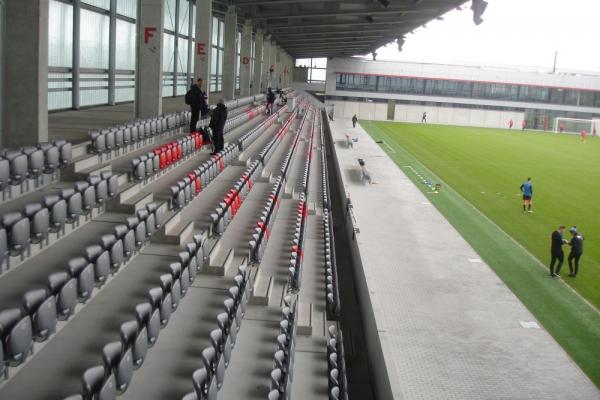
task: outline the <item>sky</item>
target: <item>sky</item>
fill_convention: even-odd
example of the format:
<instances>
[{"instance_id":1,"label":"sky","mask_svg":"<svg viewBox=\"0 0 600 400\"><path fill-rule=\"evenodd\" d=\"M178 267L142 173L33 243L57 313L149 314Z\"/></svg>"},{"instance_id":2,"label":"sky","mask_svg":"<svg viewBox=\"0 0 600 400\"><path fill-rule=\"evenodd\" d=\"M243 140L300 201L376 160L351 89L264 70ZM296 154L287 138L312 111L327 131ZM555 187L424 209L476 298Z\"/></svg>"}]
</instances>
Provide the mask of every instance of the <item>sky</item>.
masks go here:
<instances>
[{"instance_id":1,"label":"sky","mask_svg":"<svg viewBox=\"0 0 600 400\"><path fill-rule=\"evenodd\" d=\"M552 70L555 51L558 51L557 69L600 72L600 0L488 0L488 6L483 16L484 22L477 27L473 22L469 2L464 5L462 11L454 9L443 16L443 20L435 20L407 35L401 54L397 50L396 43L380 48L377 52L377 60L391 60L442 63L463 63L483 65L510 65L539 67L539 69Z\"/></svg>"}]
</instances>

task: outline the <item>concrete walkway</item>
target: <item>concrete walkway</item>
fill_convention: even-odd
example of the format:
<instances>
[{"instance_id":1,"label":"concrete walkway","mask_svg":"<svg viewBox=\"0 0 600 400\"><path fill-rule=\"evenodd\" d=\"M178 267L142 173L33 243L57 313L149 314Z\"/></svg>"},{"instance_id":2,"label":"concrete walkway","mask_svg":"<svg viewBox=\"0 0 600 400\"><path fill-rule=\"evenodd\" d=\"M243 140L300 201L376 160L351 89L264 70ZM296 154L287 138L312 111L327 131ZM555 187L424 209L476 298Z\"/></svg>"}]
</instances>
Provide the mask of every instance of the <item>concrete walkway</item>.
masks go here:
<instances>
[{"instance_id":1,"label":"concrete walkway","mask_svg":"<svg viewBox=\"0 0 600 400\"><path fill-rule=\"evenodd\" d=\"M358 295L363 313L367 304L372 316L362 316L372 324L366 333L370 342L381 346L381 353L372 355L371 364L381 364L381 368L373 368L388 374L394 399L557 399L600 399L600 392L560 346L462 237L361 127L352 128L350 120L337 120L330 123L344 191L354 206L355 226L361 231L355 235L362 268L357 274ZM369 185L361 182L357 158L364 159L375 184ZM358 140L353 149L345 146L345 133Z\"/></svg>"}]
</instances>

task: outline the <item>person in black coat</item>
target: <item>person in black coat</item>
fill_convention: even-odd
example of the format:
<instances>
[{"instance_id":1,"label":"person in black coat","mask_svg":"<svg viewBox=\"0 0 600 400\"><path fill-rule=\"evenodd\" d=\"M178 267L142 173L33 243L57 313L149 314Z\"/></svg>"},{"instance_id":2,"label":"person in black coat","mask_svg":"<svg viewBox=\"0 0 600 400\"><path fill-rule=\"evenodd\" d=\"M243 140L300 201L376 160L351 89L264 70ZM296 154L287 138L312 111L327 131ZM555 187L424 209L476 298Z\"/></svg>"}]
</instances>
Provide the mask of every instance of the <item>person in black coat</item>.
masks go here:
<instances>
[{"instance_id":1,"label":"person in black coat","mask_svg":"<svg viewBox=\"0 0 600 400\"><path fill-rule=\"evenodd\" d=\"M199 78L201 79L197 79L196 83L191 85L190 90L189 99L189 103L191 110L190 128L190 132L196 131L196 125L200 118L204 118L208 113L209 109L207 103L207 98L206 94L202 89L203 79Z\"/></svg>"},{"instance_id":2,"label":"person in black coat","mask_svg":"<svg viewBox=\"0 0 600 400\"><path fill-rule=\"evenodd\" d=\"M563 233L565 229L565 225L560 225L557 230L552 233L551 240L551 251L550 274L553 277L558 277L560 273L561 267L564 261L564 254L562 246L567 243L563 238ZM556 269L555 273L554 267L557 262Z\"/></svg>"},{"instance_id":3,"label":"person in black coat","mask_svg":"<svg viewBox=\"0 0 600 400\"><path fill-rule=\"evenodd\" d=\"M568 261L570 272L569 276L576 277L579 267L579 260L583 252L583 245L584 237L578 232L575 226L569 229L572 237L569 243L571 249L568 257Z\"/></svg>"},{"instance_id":4,"label":"person in black coat","mask_svg":"<svg viewBox=\"0 0 600 400\"><path fill-rule=\"evenodd\" d=\"M211 128L214 142L214 150L213 155L223 150L224 146L224 128L227 118L228 114L227 107L224 105L223 100L220 100L215 108L212 112L211 116L211 120L209 126Z\"/></svg>"},{"instance_id":5,"label":"person in black coat","mask_svg":"<svg viewBox=\"0 0 600 400\"><path fill-rule=\"evenodd\" d=\"M266 94L267 104L267 112L270 116L273 112L274 105L276 98L275 93L273 92L271 87L268 87L267 96Z\"/></svg>"}]
</instances>

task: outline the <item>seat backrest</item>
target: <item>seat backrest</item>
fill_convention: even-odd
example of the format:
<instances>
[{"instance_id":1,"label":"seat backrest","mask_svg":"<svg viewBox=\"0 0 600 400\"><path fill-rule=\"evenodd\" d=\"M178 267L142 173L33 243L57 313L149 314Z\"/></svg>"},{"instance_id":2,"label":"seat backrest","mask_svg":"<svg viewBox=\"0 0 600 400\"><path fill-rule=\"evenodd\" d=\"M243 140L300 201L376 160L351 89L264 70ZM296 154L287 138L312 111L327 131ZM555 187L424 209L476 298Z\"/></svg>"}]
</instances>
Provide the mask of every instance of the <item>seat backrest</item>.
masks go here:
<instances>
[{"instance_id":1,"label":"seat backrest","mask_svg":"<svg viewBox=\"0 0 600 400\"><path fill-rule=\"evenodd\" d=\"M110 171L102 171L100 176L102 180L106 181L107 186L108 194L109 197L113 197L117 194L118 190L119 183L118 182L118 175L114 174Z\"/></svg>"},{"instance_id":2,"label":"seat backrest","mask_svg":"<svg viewBox=\"0 0 600 400\"><path fill-rule=\"evenodd\" d=\"M6 230L2 227L0 227L0 272L2 272L5 266L4 264L8 257L8 241L7 234Z\"/></svg>"},{"instance_id":3,"label":"seat backrest","mask_svg":"<svg viewBox=\"0 0 600 400\"><path fill-rule=\"evenodd\" d=\"M30 234L31 228L29 219L19 212L8 212L2 218L2 223L7 230L9 248L18 254L20 254L27 246L30 241Z\"/></svg>"},{"instance_id":4,"label":"seat backrest","mask_svg":"<svg viewBox=\"0 0 600 400\"><path fill-rule=\"evenodd\" d=\"M8 186L8 184L10 177L10 167L8 159L0 158L0 189L3 189Z\"/></svg>"},{"instance_id":5,"label":"seat backrest","mask_svg":"<svg viewBox=\"0 0 600 400\"><path fill-rule=\"evenodd\" d=\"M37 147L32 146L28 146L23 148L23 153L27 155L28 159L28 168L30 172L35 173L41 173L44 166L44 154L42 150Z\"/></svg>"},{"instance_id":6,"label":"seat backrest","mask_svg":"<svg viewBox=\"0 0 600 400\"><path fill-rule=\"evenodd\" d=\"M194 371L192 375L193 384L196 394L199 399L203 399L207 390L208 378L208 374L206 368L201 368Z\"/></svg>"},{"instance_id":7,"label":"seat backrest","mask_svg":"<svg viewBox=\"0 0 600 400\"><path fill-rule=\"evenodd\" d=\"M50 223L54 231L55 230L60 230L64 225L66 220L67 214L67 204L65 200L56 195L50 195L44 197L44 205L49 209L50 215Z\"/></svg>"},{"instance_id":8,"label":"seat backrest","mask_svg":"<svg viewBox=\"0 0 600 400\"><path fill-rule=\"evenodd\" d=\"M56 303L53 295L49 296L48 297L45 289L36 289L26 292L23 298L23 307L25 311L30 317L33 323L34 335L38 340L45 340L56 331L57 317Z\"/></svg>"},{"instance_id":9,"label":"seat backrest","mask_svg":"<svg viewBox=\"0 0 600 400\"><path fill-rule=\"evenodd\" d=\"M4 356L6 361L9 365L16 366L23 363L30 353L33 345L33 334L31 320L28 315L23 316L20 310L15 308L0 311L0 339L3 343L5 352Z\"/></svg>"}]
</instances>

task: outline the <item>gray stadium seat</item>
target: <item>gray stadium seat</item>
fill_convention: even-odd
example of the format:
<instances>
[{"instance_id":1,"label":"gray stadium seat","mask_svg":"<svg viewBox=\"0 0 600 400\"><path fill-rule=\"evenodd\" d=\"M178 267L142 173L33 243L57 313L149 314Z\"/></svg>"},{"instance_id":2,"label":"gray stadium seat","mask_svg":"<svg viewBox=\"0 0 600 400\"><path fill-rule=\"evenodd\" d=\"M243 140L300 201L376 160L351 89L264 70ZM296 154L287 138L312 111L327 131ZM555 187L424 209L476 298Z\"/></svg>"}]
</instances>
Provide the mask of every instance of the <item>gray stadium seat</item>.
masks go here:
<instances>
[{"instance_id":1,"label":"gray stadium seat","mask_svg":"<svg viewBox=\"0 0 600 400\"><path fill-rule=\"evenodd\" d=\"M95 199L96 203L100 206L105 202L108 197L108 188L107 181L103 179L97 175L89 175L87 180L90 186L94 187L95 193L96 198Z\"/></svg>"},{"instance_id":2,"label":"gray stadium seat","mask_svg":"<svg viewBox=\"0 0 600 400\"><path fill-rule=\"evenodd\" d=\"M0 311L0 340L4 348L4 356L5 364L9 366L17 366L23 363L32 351L33 347L33 335L31 321L30 317L26 315L24 316L18 308Z\"/></svg>"},{"instance_id":3,"label":"gray stadium seat","mask_svg":"<svg viewBox=\"0 0 600 400\"><path fill-rule=\"evenodd\" d=\"M87 400L115 400L117 395L117 389L114 375L109 371L105 371L104 366L96 366L87 369L83 374L82 381L84 398Z\"/></svg>"},{"instance_id":4,"label":"gray stadium seat","mask_svg":"<svg viewBox=\"0 0 600 400\"><path fill-rule=\"evenodd\" d=\"M171 314L172 308L170 294L165 294L162 288L158 287L149 290L149 300L153 310L160 310L160 324L163 328L167 324Z\"/></svg>"},{"instance_id":5,"label":"gray stadium seat","mask_svg":"<svg viewBox=\"0 0 600 400\"><path fill-rule=\"evenodd\" d=\"M160 276L161 288L163 289L163 293L167 294L165 297L165 301L169 295L170 296L171 306L171 310L175 311L179 304L181 297L181 293L179 281L174 279L173 275L169 274L164 274Z\"/></svg>"},{"instance_id":6,"label":"gray stadium seat","mask_svg":"<svg viewBox=\"0 0 600 400\"><path fill-rule=\"evenodd\" d=\"M131 160L132 168L132 175L134 180L140 181L145 179L146 177L146 165L145 161L140 158L135 158Z\"/></svg>"},{"instance_id":7,"label":"gray stadium seat","mask_svg":"<svg viewBox=\"0 0 600 400\"><path fill-rule=\"evenodd\" d=\"M25 251L29 249L31 239L30 238L30 224L29 219L19 212L10 212L2 215L2 226L6 229L8 240L8 247L11 255L23 255Z\"/></svg>"},{"instance_id":8,"label":"gray stadium seat","mask_svg":"<svg viewBox=\"0 0 600 400\"><path fill-rule=\"evenodd\" d=\"M77 283L78 298L80 302L85 302L90 298L94 285L94 265L82 257L75 257L77 258L70 259L68 263L68 268L70 275L76 279Z\"/></svg>"},{"instance_id":9,"label":"gray stadium seat","mask_svg":"<svg viewBox=\"0 0 600 400\"><path fill-rule=\"evenodd\" d=\"M271 377L271 390L276 390L281 391L282 388L281 383L282 375L283 375L281 370L277 368L273 370L272 370L270 375Z\"/></svg>"},{"instance_id":10,"label":"gray stadium seat","mask_svg":"<svg viewBox=\"0 0 600 400\"><path fill-rule=\"evenodd\" d=\"M56 305L54 296L47 296L46 289L35 289L26 292L23 298L23 309L31 317L33 331L33 335L36 341L41 342L47 340L56 330L57 316Z\"/></svg>"},{"instance_id":11,"label":"gray stadium seat","mask_svg":"<svg viewBox=\"0 0 600 400\"><path fill-rule=\"evenodd\" d=\"M44 156L44 173L52 173L56 171L56 169L60 167L60 152L59 148L56 144L48 142L45 142L38 144L38 148L43 152Z\"/></svg>"},{"instance_id":12,"label":"gray stadium seat","mask_svg":"<svg viewBox=\"0 0 600 400\"><path fill-rule=\"evenodd\" d=\"M62 400L85 400L81 394L75 394L63 398Z\"/></svg>"},{"instance_id":13,"label":"gray stadium seat","mask_svg":"<svg viewBox=\"0 0 600 400\"><path fill-rule=\"evenodd\" d=\"M5 196L5 192L10 186L10 165L9 161L3 158L0 158L0 191L2 191L3 200Z\"/></svg>"},{"instance_id":14,"label":"gray stadium seat","mask_svg":"<svg viewBox=\"0 0 600 400\"><path fill-rule=\"evenodd\" d=\"M133 367L137 369L143 364L148 350L148 340L147 331L145 325L140 328L140 324L135 320L134 320L123 323L120 328L121 340L126 346L131 349L132 355Z\"/></svg>"},{"instance_id":15,"label":"gray stadium seat","mask_svg":"<svg viewBox=\"0 0 600 400\"><path fill-rule=\"evenodd\" d=\"M181 400L199 400L195 392L191 392L184 395Z\"/></svg>"},{"instance_id":16,"label":"gray stadium seat","mask_svg":"<svg viewBox=\"0 0 600 400\"><path fill-rule=\"evenodd\" d=\"M123 244L123 255L125 259L129 259L133 254L135 250L136 246L135 241L135 234L134 230L130 230L125 224L120 224L114 227L114 231L117 238L121 240Z\"/></svg>"},{"instance_id":17,"label":"gray stadium seat","mask_svg":"<svg viewBox=\"0 0 600 400\"><path fill-rule=\"evenodd\" d=\"M50 227L50 216L47 208L39 203L30 203L25 206L24 213L28 218L30 222L30 227L31 243L40 243L47 240Z\"/></svg>"},{"instance_id":18,"label":"gray stadium seat","mask_svg":"<svg viewBox=\"0 0 600 400\"><path fill-rule=\"evenodd\" d=\"M208 390L208 373L205 368L201 368L194 371L192 375L192 379L195 392L198 399L206 399Z\"/></svg>"},{"instance_id":19,"label":"gray stadium seat","mask_svg":"<svg viewBox=\"0 0 600 400\"><path fill-rule=\"evenodd\" d=\"M140 220L136 217L129 217L125 220L129 229L134 230L135 234L135 239L136 247L140 247L144 244L146 240L146 236L145 223L140 223Z\"/></svg>"},{"instance_id":20,"label":"gray stadium seat","mask_svg":"<svg viewBox=\"0 0 600 400\"><path fill-rule=\"evenodd\" d=\"M136 319L140 327L145 327L147 332L148 344L149 348L153 346L157 339L160 331L160 313L159 309L154 309L151 303L141 303L143 304L138 304L135 308Z\"/></svg>"},{"instance_id":21,"label":"gray stadium seat","mask_svg":"<svg viewBox=\"0 0 600 400\"><path fill-rule=\"evenodd\" d=\"M106 281L108 277L110 269L110 259L109 252L105 250L99 245L93 245L86 248L86 257L88 261L93 264L94 268L95 282L98 287L102 286Z\"/></svg>"},{"instance_id":22,"label":"gray stadium seat","mask_svg":"<svg viewBox=\"0 0 600 400\"><path fill-rule=\"evenodd\" d=\"M277 390L273 390L269 392L268 396L268 400L279 400L280 398L279 391Z\"/></svg>"},{"instance_id":23,"label":"gray stadium seat","mask_svg":"<svg viewBox=\"0 0 600 400\"><path fill-rule=\"evenodd\" d=\"M115 271L119 269L124 258L123 247L123 242L119 239L113 234L106 234L101 236L101 244L104 249L109 252L110 266L111 270Z\"/></svg>"},{"instance_id":24,"label":"gray stadium seat","mask_svg":"<svg viewBox=\"0 0 600 400\"><path fill-rule=\"evenodd\" d=\"M67 205L67 222L75 223L79 221L79 217L82 212L82 196L79 192L72 188L66 188L61 190L61 197L66 201Z\"/></svg>"},{"instance_id":25,"label":"gray stadium seat","mask_svg":"<svg viewBox=\"0 0 600 400\"><path fill-rule=\"evenodd\" d=\"M5 153L4 157L10 162L10 175L11 183L14 185L22 184L27 179L28 171L28 160L26 155L19 150L10 150Z\"/></svg>"},{"instance_id":26,"label":"gray stadium seat","mask_svg":"<svg viewBox=\"0 0 600 400\"><path fill-rule=\"evenodd\" d=\"M88 216L96 205L96 195L94 186L85 181L76 181L74 185L75 190L80 193L81 197L81 213Z\"/></svg>"},{"instance_id":27,"label":"gray stadium seat","mask_svg":"<svg viewBox=\"0 0 600 400\"><path fill-rule=\"evenodd\" d=\"M115 135L114 131L108 130L106 130L102 133L104 133L105 140L105 144L106 150L105 148L105 153L109 154L116 148Z\"/></svg>"},{"instance_id":28,"label":"gray stadium seat","mask_svg":"<svg viewBox=\"0 0 600 400\"><path fill-rule=\"evenodd\" d=\"M60 161L60 165L62 169L72 163L72 144L64 140L55 140L54 143L59 149Z\"/></svg>"},{"instance_id":29,"label":"gray stadium seat","mask_svg":"<svg viewBox=\"0 0 600 400\"><path fill-rule=\"evenodd\" d=\"M91 146L90 149L92 153L100 154L104 153L106 149L105 136L100 132L91 132L90 135L91 142Z\"/></svg>"},{"instance_id":30,"label":"gray stadium seat","mask_svg":"<svg viewBox=\"0 0 600 400\"><path fill-rule=\"evenodd\" d=\"M157 230L161 228L163 222L164 216L163 208L159 207L157 203L152 202L152 203L147 203L146 208L149 213L154 214L154 230Z\"/></svg>"},{"instance_id":31,"label":"gray stadium seat","mask_svg":"<svg viewBox=\"0 0 600 400\"><path fill-rule=\"evenodd\" d=\"M64 228L67 218L67 204L65 200L56 195L50 195L44 197L44 204L46 208L48 208L50 216L50 231L58 233L60 232L64 232Z\"/></svg>"},{"instance_id":32,"label":"gray stadium seat","mask_svg":"<svg viewBox=\"0 0 600 400\"><path fill-rule=\"evenodd\" d=\"M187 292L187 288L189 287L189 273L186 268L185 273L187 276L183 276L182 268L182 264L178 262L173 262L175 263L170 263L169 267L171 274L173 278L173 285L172 292L178 291L180 297L184 297Z\"/></svg>"},{"instance_id":33,"label":"gray stadium seat","mask_svg":"<svg viewBox=\"0 0 600 400\"><path fill-rule=\"evenodd\" d=\"M100 175L101 179L107 182L107 189L108 197L112 198L113 197L118 193L119 184L118 179L118 175L113 174L111 171L102 171Z\"/></svg>"},{"instance_id":34,"label":"gray stadium seat","mask_svg":"<svg viewBox=\"0 0 600 400\"><path fill-rule=\"evenodd\" d=\"M76 278L72 277L69 273L62 271L64 272L58 272L51 274L48 278L48 288L50 292L55 298L56 304L57 318L60 320L66 320L74 313L78 298Z\"/></svg>"},{"instance_id":35,"label":"gray stadium seat","mask_svg":"<svg viewBox=\"0 0 600 400\"><path fill-rule=\"evenodd\" d=\"M23 153L27 156L28 166L28 177L33 178L39 177L43 173L44 167L44 152L37 147L33 146L27 146L22 149Z\"/></svg>"},{"instance_id":36,"label":"gray stadium seat","mask_svg":"<svg viewBox=\"0 0 600 400\"><path fill-rule=\"evenodd\" d=\"M120 340L106 344L103 348L102 354L106 370L112 371L115 378L116 386L118 393L124 393L127 389L131 381L133 373L133 363L131 350L126 348L124 349Z\"/></svg>"}]
</instances>

